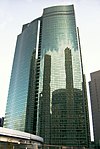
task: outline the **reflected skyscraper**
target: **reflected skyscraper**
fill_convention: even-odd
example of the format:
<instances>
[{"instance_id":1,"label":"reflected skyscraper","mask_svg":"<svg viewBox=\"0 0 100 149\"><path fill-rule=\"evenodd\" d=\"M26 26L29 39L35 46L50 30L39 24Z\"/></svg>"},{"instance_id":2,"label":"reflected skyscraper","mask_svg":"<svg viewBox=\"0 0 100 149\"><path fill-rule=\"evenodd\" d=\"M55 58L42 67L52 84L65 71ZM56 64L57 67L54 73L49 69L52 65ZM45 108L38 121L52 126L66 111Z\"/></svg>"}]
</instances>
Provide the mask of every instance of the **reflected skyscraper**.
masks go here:
<instances>
[{"instance_id":1,"label":"reflected skyscraper","mask_svg":"<svg viewBox=\"0 0 100 149\"><path fill-rule=\"evenodd\" d=\"M51 7L44 9L43 14L41 17L23 26L22 33L18 36L15 53L12 71L7 104L5 119L5 126L10 128L28 132L36 134L41 136L44 138L44 142L48 144L54 144L72 146L79 146L81 147L89 145L89 127L87 101L85 81L83 73L81 53L80 45L79 40L79 35L77 31L75 19L74 8L72 4L67 6L57 6Z\"/></svg>"}]
</instances>

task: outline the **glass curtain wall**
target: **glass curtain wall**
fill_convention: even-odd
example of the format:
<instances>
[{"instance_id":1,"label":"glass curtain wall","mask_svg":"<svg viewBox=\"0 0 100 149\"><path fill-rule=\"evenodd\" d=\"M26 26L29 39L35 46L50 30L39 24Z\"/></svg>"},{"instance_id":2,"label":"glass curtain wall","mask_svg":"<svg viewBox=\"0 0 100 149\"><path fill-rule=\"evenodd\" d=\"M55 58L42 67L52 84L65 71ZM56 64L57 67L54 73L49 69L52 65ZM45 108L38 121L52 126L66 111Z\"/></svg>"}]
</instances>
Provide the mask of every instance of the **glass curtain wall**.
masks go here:
<instances>
[{"instance_id":1,"label":"glass curtain wall","mask_svg":"<svg viewBox=\"0 0 100 149\"><path fill-rule=\"evenodd\" d=\"M39 120L38 127L39 135L43 136L45 142L53 144L60 144L76 146L86 146L88 141L86 131L87 131L86 127L85 108L83 93L83 79L81 59L80 54L80 50L78 44L77 31L75 17L74 9L73 4L69 6L60 6L52 7L44 9L43 16L42 15L41 48L40 68L39 87L39 108L43 111L40 110L38 116ZM45 73L46 67L49 67L47 71ZM45 58L45 57L48 57L48 63ZM44 89L45 83L47 87ZM47 63L46 65L45 67L45 63ZM47 77L47 79L44 78Z\"/></svg>"}]
</instances>

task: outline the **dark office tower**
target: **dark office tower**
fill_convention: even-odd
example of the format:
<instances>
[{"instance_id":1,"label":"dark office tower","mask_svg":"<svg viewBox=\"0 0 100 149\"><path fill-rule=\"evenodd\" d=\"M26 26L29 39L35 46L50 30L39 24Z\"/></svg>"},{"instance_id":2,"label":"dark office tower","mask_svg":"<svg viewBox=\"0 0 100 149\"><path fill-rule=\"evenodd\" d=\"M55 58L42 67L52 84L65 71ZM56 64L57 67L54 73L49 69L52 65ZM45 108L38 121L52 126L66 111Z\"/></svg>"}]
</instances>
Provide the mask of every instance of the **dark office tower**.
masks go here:
<instances>
[{"instance_id":1,"label":"dark office tower","mask_svg":"<svg viewBox=\"0 0 100 149\"><path fill-rule=\"evenodd\" d=\"M86 107L87 102L86 100L85 87L82 64L82 60L80 52L81 50L76 26L74 10L73 4L68 6L56 6L44 9L43 15L30 23L23 26L22 33L18 37L15 54L10 84L7 104L5 120L5 126L10 128L25 131L39 135L43 137L45 143L49 144L53 144L84 147L89 145L89 141L90 137L88 135L89 130L87 129L88 121L87 115L89 110Z\"/></svg>"},{"instance_id":2,"label":"dark office tower","mask_svg":"<svg viewBox=\"0 0 100 149\"><path fill-rule=\"evenodd\" d=\"M100 70L95 72L94 72L90 74L91 78L91 81L89 82L90 94L91 104L92 112L93 124L94 136L94 140L97 145L100 141L100 130L99 132L100 128Z\"/></svg>"},{"instance_id":3,"label":"dark office tower","mask_svg":"<svg viewBox=\"0 0 100 149\"><path fill-rule=\"evenodd\" d=\"M36 52L33 52L31 62L30 72L29 81L28 96L27 101L26 116L25 131L28 132L32 132L30 133L34 132L34 129L33 124L34 124L33 120L35 116L36 111L34 110L35 108L35 102L34 97L35 99L35 94L36 88L35 90L36 75L36 62L37 64L36 57Z\"/></svg>"},{"instance_id":4,"label":"dark office tower","mask_svg":"<svg viewBox=\"0 0 100 149\"><path fill-rule=\"evenodd\" d=\"M46 141L49 145L50 141L50 84L51 68L51 56L46 54L44 57L44 66L43 81L43 89L41 93L40 92L39 106L40 104L39 109L40 113L39 118L39 127L40 125L39 131L40 129L39 135L42 135L43 138L45 138L45 143Z\"/></svg>"}]
</instances>

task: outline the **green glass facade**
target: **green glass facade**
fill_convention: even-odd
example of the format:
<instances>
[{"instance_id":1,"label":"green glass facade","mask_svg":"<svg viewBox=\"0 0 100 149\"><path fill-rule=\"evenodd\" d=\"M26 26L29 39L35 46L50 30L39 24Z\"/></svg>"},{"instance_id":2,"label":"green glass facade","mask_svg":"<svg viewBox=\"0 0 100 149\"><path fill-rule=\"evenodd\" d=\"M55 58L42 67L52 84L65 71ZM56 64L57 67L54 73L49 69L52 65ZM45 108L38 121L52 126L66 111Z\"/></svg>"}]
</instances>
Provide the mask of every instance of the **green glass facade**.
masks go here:
<instances>
[{"instance_id":1,"label":"green glass facade","mask_svg":"<svg viewBox=\"0 0 100 149\"><path fill-rule=\"evenodd\" d=\"M38 20L36 20L32 22L32 23L24 25L23 28L22 33L18 36L17 41L15 52L15 53L12 70L10 83L8 97L7 103L5 116L4 127L7 127L12 129L24 131L25 130L26 112L28 101L27 97L28 97L29 80L30 72L30 63L32 55L36 48L37 34L37 28Z\"/></svg>"},{"instance_id":2,"label":"green glass facade","mask_svg":"<svg viewBox=\"0 0 100 149\"><path fill-rule=\"evenodd\" d=\"M88 119L87 98L86 98L82 64L81 57L75 18L74 9L73 4L68 6L56 6L44 9L43 15L32 22L28 24L24 25L21 35L19 35L16 47L15 57L13 66L12 70L11 81L9 90L7 106L6 111L5 126L11 128L29 132L42 136L44 138L44 142L48 144L54 144L72 146L88 146L90 137L89 138Z\"/></svg>"}]
</instances>

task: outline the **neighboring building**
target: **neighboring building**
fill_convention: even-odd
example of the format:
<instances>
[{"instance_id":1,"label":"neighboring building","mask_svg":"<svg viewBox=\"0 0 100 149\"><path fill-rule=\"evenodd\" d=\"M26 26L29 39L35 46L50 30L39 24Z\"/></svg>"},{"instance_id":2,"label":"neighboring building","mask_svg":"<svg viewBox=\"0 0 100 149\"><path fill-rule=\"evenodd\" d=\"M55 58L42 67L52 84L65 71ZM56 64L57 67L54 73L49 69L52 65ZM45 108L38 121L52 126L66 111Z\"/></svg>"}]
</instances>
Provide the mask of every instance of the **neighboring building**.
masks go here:
<instances>
[{"instance_id":1,"label":"neighboring building","mask_svg":"<svg viewBox=\"0 0 100 149\"><path fill-rule=\"evenodd\" d=\"M91 81L89 83L90 92L91 106L92 112L93 124L94 136L94 140L96 144L100 144L100 70L95 72L94 72L90 74L91 78Z\"/></svg>"},{"instance_id":2,"label":"neighboring building","mask_svg":"<svg viewBox=\"0 0 100 149\"><path fill-rule=\"evenodd\" d=\"M4 119L4 117L0 118L0 127L3 127Z\"/></svg>"},{"instance_id":3,"label":"neighboring building","mask_svg":"<svg viewBox=\"0 0 100 149\"><path fill-rule=\"evenodd\" d=\"M51 7L44 9L43 15L30 23L23 26L22 33L18 36L15 53L9 90L7 105L5 117L5 127L28 132L31 133L36 134L44 138L44 142L47 144L51 144L64 145L77 147L88 147L90 139L89 129L89 125L87 100L85 79L84 79L82 62L80 42L79 41L79 33L76 27L74 8L72 4L67 6L57 6Z\"/></svg>"}]
</instances>

